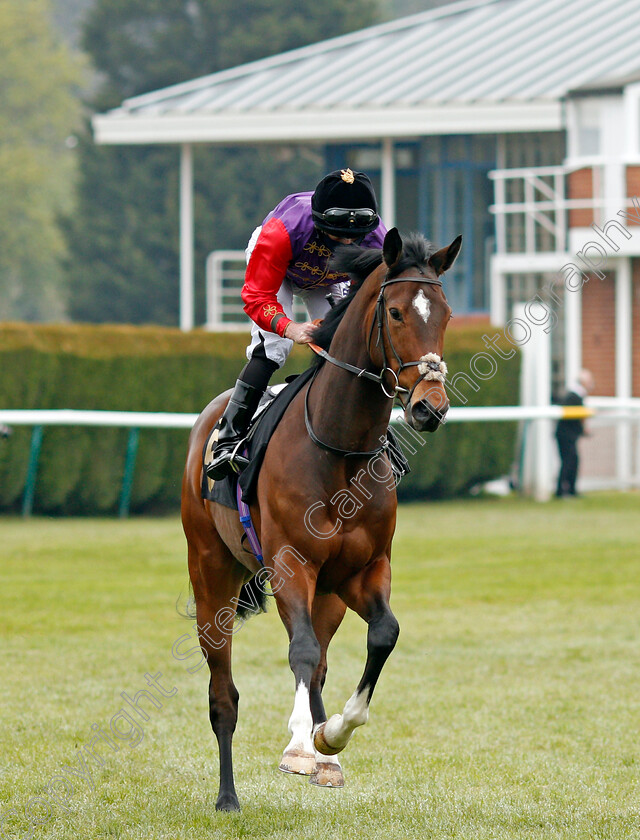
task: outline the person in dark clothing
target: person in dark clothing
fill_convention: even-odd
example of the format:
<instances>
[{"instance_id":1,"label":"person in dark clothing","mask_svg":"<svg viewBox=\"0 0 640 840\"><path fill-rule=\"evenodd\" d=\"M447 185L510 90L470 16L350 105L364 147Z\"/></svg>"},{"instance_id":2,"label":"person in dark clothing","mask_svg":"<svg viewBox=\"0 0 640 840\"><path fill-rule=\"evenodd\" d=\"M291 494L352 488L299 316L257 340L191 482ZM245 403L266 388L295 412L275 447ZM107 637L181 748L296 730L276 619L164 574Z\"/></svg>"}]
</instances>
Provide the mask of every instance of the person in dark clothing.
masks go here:
<instances>
[{"instance_id":1,"label":"person in dark clothing","mask_svg":"<svg viewBox=\"0 0 640 840\"><path fill-rule=\"evenodd\" d=\"M585 434L584 421L580 419L560 419L556 427L556 438L558 445L561 463L555 497L577 496L576 483L579 466L578 443L579 438ZM579 406L584 405L584 399L594 388L594 381L591 373L584 369L580 374L576 383L567 392L561 404L568 406Z\"/></svg>"}]
</instances>

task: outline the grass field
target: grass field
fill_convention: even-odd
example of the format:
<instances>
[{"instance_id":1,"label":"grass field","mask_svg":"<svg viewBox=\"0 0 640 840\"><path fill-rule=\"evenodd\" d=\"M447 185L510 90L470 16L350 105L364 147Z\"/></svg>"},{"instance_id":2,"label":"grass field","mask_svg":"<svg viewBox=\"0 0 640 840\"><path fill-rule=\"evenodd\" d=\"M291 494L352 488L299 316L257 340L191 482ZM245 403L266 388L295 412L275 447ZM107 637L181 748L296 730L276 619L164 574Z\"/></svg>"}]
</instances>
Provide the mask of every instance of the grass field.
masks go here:
<instances>
[{"instance_id":1,"label":"grass field","mask_svg":"<svg viewBox=\"0 0 640 840\"><path fill-rule=\"evenodd\" d=\"M172 644L192 626L176 614L175 600L188 592L184 540L178 519L0 521L2 608L0 615L0 766L0 838L212 838L462 838L466 839L640 838L640 496L598 495L584 499L540 505L509 499L402 507L394 549L393 607L402 627L399 643L382 676L367 726L357 731L342 757L347 786L342 791L318 789L277 771L295 686L287 664L286 637L275 610L246 623L234 639L235 680L240 692L240 721L235 740L236 781L243 810L240 815L216 814L217 756L207 716L205 669L189 674L196 658L178 662L172 655ZM81 771L80 752L126 703L120 695L146 689L145 673L160 673L163 688L177 690L140 725L145 738L115 751L94 748L103 765L86 755L85 776L61 775L65 766ZM332 643L325 696L329 715L340 710L354 688L364 663L365 626L351 614Z\"/></svg>"}]
</instances>

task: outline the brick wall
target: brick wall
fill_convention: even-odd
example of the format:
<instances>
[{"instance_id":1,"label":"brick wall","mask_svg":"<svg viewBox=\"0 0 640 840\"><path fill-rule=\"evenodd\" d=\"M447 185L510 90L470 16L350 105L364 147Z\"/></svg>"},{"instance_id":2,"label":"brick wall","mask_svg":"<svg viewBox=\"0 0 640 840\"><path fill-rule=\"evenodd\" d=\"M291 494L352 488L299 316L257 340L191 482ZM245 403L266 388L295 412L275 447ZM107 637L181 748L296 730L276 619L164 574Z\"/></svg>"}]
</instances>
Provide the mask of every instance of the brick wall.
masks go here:
<instances>
[{"instance_id":1,"label":"brick wall","mask_svg":"<svg viewBox=\"0 0 640 840\"><path fill-rule=\"evenodd\" d=\"M640 197L640 166L628 166L626 169L626 193L627 197ZM627 226L636 226L640 225L640 222L634 219L627 219L626 222Z\"/></svg>"},{"instance_id":2,"label":"brick wall","mask_svg":"<svg viewBox=\"0 0 640 840\"><path fill-rule=\"evenodd\" d=\"M632 393L634 397L640 397L640 258L636 258L632 260Z\"/></svg>"},{"instance_id":3,"label":"brick wall","mask_svg":"<svg viewBox=\"0 0 640 840\"><path fill-rule=\"evenodd\" d=\"M601 396L615 396L615 274L611 271L603 281L592 275L582 288L582 351L583 367L591 371L595 379L595 394Z\"/></svg>"},{"instance_id":4,"label":"brick wall","mask_svg":"<svg viewBox=\"0 0 640 840\"><path fill-rule=\"evenodd\" d=\"M593 168L584 168L569 173L567 177L567 196L571 199L587 199L593 197ZM594 214L592 209L573 209L569 211L569 227L590 227L594 221Z\"/></svg>"},{"instance_id":5,"label":"brick wall","mask_svg":"<svg viewBox=\"0 0 640 840\"><path fill-rule=\"evenodd\" d=\"M448 330L467 329L471 327L485 327L490 328L490 316L485 313L474 313L462 314L454 313L454 316L448 326Z\"/></svg>"}]
</instances>

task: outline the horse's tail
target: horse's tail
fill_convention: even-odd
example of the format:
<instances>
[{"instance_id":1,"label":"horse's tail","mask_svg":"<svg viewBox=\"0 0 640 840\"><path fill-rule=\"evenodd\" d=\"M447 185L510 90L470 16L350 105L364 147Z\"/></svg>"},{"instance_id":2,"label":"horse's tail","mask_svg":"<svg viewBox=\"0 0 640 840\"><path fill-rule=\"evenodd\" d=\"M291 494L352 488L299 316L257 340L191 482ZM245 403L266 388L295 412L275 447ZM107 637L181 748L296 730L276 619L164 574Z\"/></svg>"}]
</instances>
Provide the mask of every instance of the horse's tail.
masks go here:
<instances>
[{"instance_id":1,"label":"horse's tail","mask_svg":"<svg viewBox=\"0 0 640 840\"><path fill-rule=\"evenodd\" d=\"M196 619L196 609L195 598L192 587L189 581L189 593L183 608L182 603L183 594L181 592L176 601L176 612L182 617L188 619Z\"/></svg>"},{"instance_id":2,"label":"horse's tail","mask_svg":"<svg viewBox=\"0 0 640 840\"><path fill-rule=\"evenodd\" d=\"M238 599L236 613L237 618L245 620L254 615L267 612L268 594L260 577L256 576L242 586ZM181 617L189 619L196 619L195 600L191 583L189 583L189 595L183 608L181 604L182 595L179 596L176 602L176 610Z\"/></svg>"},{"instance_id":3,"label":"horse's tail","mask_svg":"<svg viewBox=\"0 0 640 840\"><path fill-rule=\"evenodd\" d=\"M259 574L242 586L238 600L236 613L236 617L240 619L245 620L253 615L259 614L267 611L267 601L268 595L260 575Z\"/></svg>"}]
</instances>

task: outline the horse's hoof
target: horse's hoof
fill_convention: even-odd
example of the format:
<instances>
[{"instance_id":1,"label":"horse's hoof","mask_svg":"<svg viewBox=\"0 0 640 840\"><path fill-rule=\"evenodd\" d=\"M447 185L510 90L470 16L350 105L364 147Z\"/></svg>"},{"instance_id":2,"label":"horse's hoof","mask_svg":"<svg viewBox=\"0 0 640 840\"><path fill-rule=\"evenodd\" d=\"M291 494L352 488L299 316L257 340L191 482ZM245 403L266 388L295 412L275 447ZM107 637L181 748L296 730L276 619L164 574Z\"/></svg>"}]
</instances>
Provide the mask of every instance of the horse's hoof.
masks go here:
<instances>
[{"instance_id":1,"label":"horse's hoof","mask_svg":"<svg viewBox=\"0 0 640 840\"><path fill-rule=\"evenodd\" d=\"M324 736L325 723L321 723L315 731L314 736L314 746L317 751L324 755L334 755L340 752L342 748L334 748L327 743Z\"/></svg>"},{"instance_id":2,"label":"horse's hoof","mask_svg":"<svg viewBox=\"0 0 640 840\"><path fill-rule=\"evenodd\" d=\"M215 807L217 811L234 812L239 812L241 809L237 796L234 794L223 794L219 796Z\"/></svg>"},{"instance_id":3,"label":"horse's hoof","mask_svg":"<svg viewBox=\"0 0 640 840\"><path fill-rule=\"evenodd\" d=\"M344 777L340 765L329 762L317 762L315 772L311 775L309 780L311 784L319 786L338 788L344 787Z\"/></svg>"},{"instance_id":4,"label":"horse's hoof","mask_svg":"<svg viewBox=\"0 0 640 840\"><path fill-rule=\"evenodd\" d=\"M284 772L288 773L306 775L311 775L315 770L316 763L314 754L306 752L301 749L285 750L278 768Z\"/></svg>"}]
</instances>

